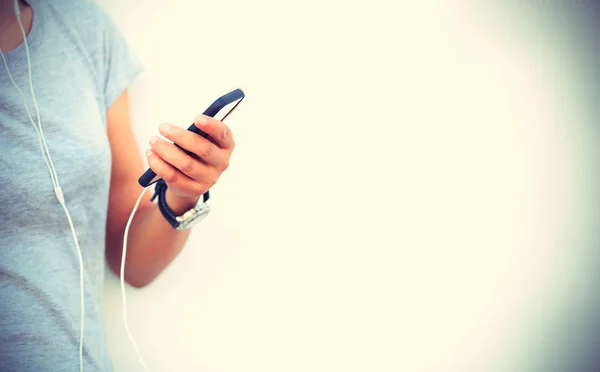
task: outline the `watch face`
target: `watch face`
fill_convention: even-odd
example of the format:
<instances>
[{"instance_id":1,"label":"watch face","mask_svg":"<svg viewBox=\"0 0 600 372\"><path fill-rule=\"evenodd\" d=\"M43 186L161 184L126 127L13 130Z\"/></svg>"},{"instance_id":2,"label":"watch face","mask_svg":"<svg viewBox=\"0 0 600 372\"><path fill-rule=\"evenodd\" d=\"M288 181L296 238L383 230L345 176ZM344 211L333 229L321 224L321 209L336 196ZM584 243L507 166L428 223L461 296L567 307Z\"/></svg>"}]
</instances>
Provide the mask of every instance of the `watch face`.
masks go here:
<instances>
[{"instance_id":1,"label":"watch face","mask_svg":"<svg viewBox=\"0 0 600 372\"><path fill-rule=\"evenodd\" d=\"M210 206L205 203L201 203L191 210L187 212L183 215L179 217L177 217L177 221L180 222L176 230L184 230L188 229L192 227L201 221L209 214L210 210Z\"/></svg>"}]
</instances>

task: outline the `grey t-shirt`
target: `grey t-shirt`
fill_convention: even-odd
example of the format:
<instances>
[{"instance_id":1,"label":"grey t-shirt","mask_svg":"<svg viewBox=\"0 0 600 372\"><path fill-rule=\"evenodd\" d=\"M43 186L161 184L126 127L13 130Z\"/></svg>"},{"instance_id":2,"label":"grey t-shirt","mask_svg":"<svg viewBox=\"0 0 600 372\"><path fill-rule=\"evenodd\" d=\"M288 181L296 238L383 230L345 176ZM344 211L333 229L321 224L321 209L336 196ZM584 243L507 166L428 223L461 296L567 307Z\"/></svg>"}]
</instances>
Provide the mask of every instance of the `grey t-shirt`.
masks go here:
<instances>
[{"instance_id":1,"label":"grey t-shirt","mask_svg":"<svg viewBox=\"0 0 600 372\"><path fill-rule=\"evenodd\" d=\"M75 227L82 252L85 271L85 306L84 371L110 371L101 316L105 258L105 236L111 164L111 155L106 128L106 111L138 74L140 69L110 17L96 4L88 0L29 0L34 15L32 28L27 38L31 55L33 83L46 139ZM54 192L50 176L40 150L36 131L27 116L23 100L9 78L4 66L0 65L0 365L0 371L79 371L80 306L79 261L67 220ZM28 86L27 63L24 44L5 53L10 71L26 96L35 121L35 112Z\"/></svg>"}]
</instances>

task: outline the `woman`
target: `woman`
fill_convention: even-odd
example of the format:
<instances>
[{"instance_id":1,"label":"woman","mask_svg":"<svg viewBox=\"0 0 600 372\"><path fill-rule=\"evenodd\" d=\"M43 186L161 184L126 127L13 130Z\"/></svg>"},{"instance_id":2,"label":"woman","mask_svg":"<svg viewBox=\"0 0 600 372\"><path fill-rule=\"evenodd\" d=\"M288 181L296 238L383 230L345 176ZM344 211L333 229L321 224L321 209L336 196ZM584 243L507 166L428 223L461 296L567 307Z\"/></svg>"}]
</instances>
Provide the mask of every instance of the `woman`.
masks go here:
<instances>
[{"instance_id":1,"label":"woman","mask_svg":"<svg viewBox=\"0 0 600 372\"><path fill-rule=\"evenodd\" d=\"M130 127L127 88L141 71L110 17L91 1L19 1L16 13L13 0L0 0L0 45L6 64L0 75L1 94L0 99L0 213L2 224L0 230L0 371L111 371L101 318L103 277L105 258L113 272L119 275L124 231L130 214L141 191L137 178L146 170ZM158 128L162 135L199 156L202 160L190 156L169 142L153 136L146 153L149 166L166 181L166 190L162 197L173 214L180 215L202 202L201 196L211 188L228 165L235 144L230 131L221 121L199 116L194 123L211 136L211 141L175 126L164 124ZM175 258L185 244L190 230L174 230L148 192L142 200L129 232L125 279L133 287L146 286ZM82 351L79 355L82 312L80 290L84 287L84 330ZM50 156L44 156L44 139ZM28 65L27 52L30 56L31 70ZM34 93L30 88L29 70ZM65 209L60 205L63 194ZM27 105L19 90L25 94Z\"/></svg>"}]
</instances>

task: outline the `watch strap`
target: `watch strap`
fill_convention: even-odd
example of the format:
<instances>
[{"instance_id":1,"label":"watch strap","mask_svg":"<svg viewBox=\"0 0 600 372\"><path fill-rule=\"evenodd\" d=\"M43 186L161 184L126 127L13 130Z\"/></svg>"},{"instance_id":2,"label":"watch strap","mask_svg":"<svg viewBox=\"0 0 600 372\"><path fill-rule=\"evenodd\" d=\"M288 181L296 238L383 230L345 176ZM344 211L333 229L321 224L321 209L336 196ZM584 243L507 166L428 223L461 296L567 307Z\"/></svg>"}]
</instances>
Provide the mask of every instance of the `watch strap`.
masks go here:
<instances>
[{"instance_id":1,"label":"watch strap","mask_svg":"<svg viewBox=\"0 0 600 372\"><path fill-rule=\"evenodd\" d=\"M165 181L162 179L156 182L154 194L151 199L152 202L154 199L158 198L158 203L159 209L164 217L174 229L178 229L180 222L177 220L179 216L172 211L169 207L166 200L166 191L168 187ZM204 204L208 201L210 197L209 190L202 196Z\"/></svg>"}]
</instances>

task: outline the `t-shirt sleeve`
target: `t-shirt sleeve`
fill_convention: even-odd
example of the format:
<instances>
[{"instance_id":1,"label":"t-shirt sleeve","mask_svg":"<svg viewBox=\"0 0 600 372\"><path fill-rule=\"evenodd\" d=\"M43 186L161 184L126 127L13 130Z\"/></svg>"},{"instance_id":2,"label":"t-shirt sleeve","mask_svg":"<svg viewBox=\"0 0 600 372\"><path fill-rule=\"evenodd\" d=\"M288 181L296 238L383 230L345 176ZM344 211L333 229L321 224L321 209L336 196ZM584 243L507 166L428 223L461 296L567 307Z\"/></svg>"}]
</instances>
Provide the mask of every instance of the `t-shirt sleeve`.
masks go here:
<instances>
[{"instance_id":1,"label":"t-shirt sleeve","mask_svg":"<svg viewBox=\"0 0 600 372\"><path fill-rule=\"evenodd\" d=\"M141 63L133 53L123 35L110 15L104 13L102 19L104 20L103 25L103 67L103 91L105 106L107 110L117 99L133 82L143 70Z\"/></svg>"}]
</instances>

